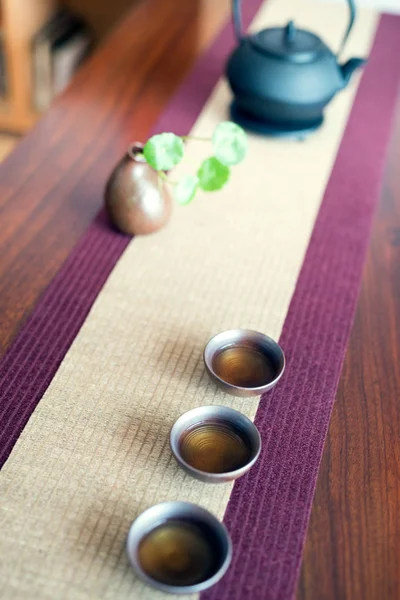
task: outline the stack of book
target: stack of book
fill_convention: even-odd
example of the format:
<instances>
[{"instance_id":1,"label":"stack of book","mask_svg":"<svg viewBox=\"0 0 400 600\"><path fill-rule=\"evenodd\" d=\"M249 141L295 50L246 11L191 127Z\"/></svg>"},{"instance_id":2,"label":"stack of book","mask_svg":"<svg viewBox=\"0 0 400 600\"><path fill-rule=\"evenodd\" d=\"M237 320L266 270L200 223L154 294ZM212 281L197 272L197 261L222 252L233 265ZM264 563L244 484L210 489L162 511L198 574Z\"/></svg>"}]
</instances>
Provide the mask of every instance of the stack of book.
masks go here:
<instances>
[{"instance_id":1,"label":"stack of book","mask_svg":"<svg viewBox=\"0 0 400 600\"><path fill-rule=\"evenodd\" d=\"M67 86L76 70L90 51L91 45L91 36L85 24L78 18L65 9L61 9L37 32L32 42L33 78L33 103L36 110L41 111L47 109L53 98Z\"/></svg>"}]
</instances>

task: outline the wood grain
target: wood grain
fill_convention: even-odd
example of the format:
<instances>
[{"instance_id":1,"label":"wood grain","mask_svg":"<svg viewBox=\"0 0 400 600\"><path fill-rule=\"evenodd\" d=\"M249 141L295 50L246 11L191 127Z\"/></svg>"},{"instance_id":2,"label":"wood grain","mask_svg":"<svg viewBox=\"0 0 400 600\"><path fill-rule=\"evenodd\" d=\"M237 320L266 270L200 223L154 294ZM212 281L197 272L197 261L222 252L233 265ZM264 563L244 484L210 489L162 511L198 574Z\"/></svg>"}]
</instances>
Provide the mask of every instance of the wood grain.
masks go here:
<instances>
[{"instance_id":1,"label":"wood grain","mask_svg":"<svg viewBox=\"0 0 400 600\"><path fill-rule=\"evenodd\" d=\"M132 139L144 140L160 112L207 43L212 39L228 15L229 0L145 0L135 8L78 75L70 87L0 168L0 221L3 229L0 238L0 355L7 348L39 297L100 207L104 184L112 167ZM321 465L297 595L298 600L395 600L400 598L400 334L400 130L400 109L390 153L381 204L375 221L372 241L365 270L359 305Z\"/></svg>"},{"instance_id":2,"label":"wood grain","mask_svg":"<svg viewBox=\"0 0 400 600\"><path fill-rule=\"evenodd\" d=\"M228 17L229 1L197 0L146 0L135 7L102 47L76 76L72 85L56 102L34 130L19 144L17 150L0 166L0 219L2 226L0 241L0 355L4 352L39 297L101 206L105 181L114 165L132 140L145 140L158 115L204 48L217 33Z\"/></svg>"},{"instance_id":3,"label":"wood grain","mask_svg":"<svg viewBox=\"0 0 400 600\"><path fill-rule=\"evenodd\" d=\"M400 596L400 323L400 170L400 104L395 129L390 149L381 201L375 221L355 320L330 425L319 475L309 527L298 591L297 600L398 600Z\"/></svg>"}]
</instances>

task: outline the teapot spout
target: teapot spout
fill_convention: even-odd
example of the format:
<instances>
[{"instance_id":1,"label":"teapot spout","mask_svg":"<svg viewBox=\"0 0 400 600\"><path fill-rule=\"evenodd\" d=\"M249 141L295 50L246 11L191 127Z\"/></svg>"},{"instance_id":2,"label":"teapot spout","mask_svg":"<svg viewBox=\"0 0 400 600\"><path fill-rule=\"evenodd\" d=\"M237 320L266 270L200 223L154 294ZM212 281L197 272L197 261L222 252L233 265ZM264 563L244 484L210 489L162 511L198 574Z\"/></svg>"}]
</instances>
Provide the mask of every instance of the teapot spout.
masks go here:
<instances>
[{"instance_id":1,"label":"teapot spout","mask_svg":"<svg viewBox=\"0 0 400 600\"><path fill-rule=\"evenodd\" d=\"M366 60L361 58L351 58L345 63L339 67L342 75L343 83L343 87L346 87L349 82L352 75L355 70L361 67L366 64Z\"/></svg>"}]
</instances>

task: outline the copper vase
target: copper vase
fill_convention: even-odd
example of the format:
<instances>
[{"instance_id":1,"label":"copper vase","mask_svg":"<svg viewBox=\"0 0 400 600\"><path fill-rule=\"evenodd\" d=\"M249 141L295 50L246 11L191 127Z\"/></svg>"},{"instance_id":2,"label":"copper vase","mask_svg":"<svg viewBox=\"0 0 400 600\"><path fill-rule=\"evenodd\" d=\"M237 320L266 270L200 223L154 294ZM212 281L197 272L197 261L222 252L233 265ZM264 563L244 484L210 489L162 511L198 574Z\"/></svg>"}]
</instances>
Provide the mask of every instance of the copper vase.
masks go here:
<instances>
[{"instance_id":1,"label":"copper vase","mask_svg":"<svg viewBox=\"0 0 400 600\"><path fill-rule=\"evenodd\" d=\"M172 207L171 199L163 182L160 182L157 172L148 165L142 154L143 145L135 142L128 150L126 154L113 170L107 183L105 193L105 207L111 221L120 231L132 235L141 235L155 232L162 228L169 220Z\"/></svg>"}]
</instances>

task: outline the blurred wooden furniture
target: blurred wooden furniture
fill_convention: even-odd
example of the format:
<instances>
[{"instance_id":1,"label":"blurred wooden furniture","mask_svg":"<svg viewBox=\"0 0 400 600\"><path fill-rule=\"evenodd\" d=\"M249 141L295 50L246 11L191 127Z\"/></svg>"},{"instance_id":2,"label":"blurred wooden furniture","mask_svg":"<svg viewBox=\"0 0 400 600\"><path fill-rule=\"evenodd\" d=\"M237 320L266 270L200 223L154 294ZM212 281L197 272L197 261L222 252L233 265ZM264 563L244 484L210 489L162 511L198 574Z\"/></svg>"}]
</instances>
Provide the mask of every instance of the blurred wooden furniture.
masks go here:
<instances>
[{"instance_id":1,"label":"blurred wooden furniture","mask_svg":"<svg viewBox=\"0 0 400 600\"><path fill-rule=\"evenodd\" d=\"M46 21L54 10L57 4L57 0L1 0L0 4L1 14L1 25L3 38L7 87L6 98L0 102L0 129L19 133L24 132L31 128L39 116L32 108L32 70L30 46L33 35Z\"/></svg>"},{"instance_id":2,"label":"blurred wooden furniture","mask_svg":"<svg viewBox=\"0 0 400 600\"><path fill-rule=\"evenodd\" d=\"M100 42L104 37L130 6L139 0L60 0L66 6L77 15L81 16L90 26L93 32L95 41Z\"/></svg>"},{"instance_id":3,"label":"blurred wooden furniture","mask_svg":"<svg viewBox=\"0 0 400 600\"><path fill-rule=\"evenodd\" d=\"M0 355L4 353L42 293L101 206L104 184L113 166L131 141L146 139L155 121L194 62L215 35L229 14L230 0L142 0L77 75L71 86L55 102L43 119L0 167ZM400 336L400 169L400 114L398 110L397 126L393 133L380 207L376 215L356 318L346 358L320 470L299 583L297 600L395 600L400 598ZM29 0L7 0L8 5L24 4Z\"/></svg>"},{"instance_id":4,"label":"blurred wooden furniture","mask_svg":"<svg viewBox=\"0 0 400 600\"><path fill-rule=\"evenodd\" d=\"M84 18L93 32L96 41L101 41L113 23L134 0L75 0L0 0L0 24L3 40L3 50L4 54L7 85L6 97L0 100L0 130L18 133L24 133L32 127L40 116L33 108L33 73L31 51L32 39L36 32L47 22L58 6L64 5Z\"/></svg>"}]
</instances>

